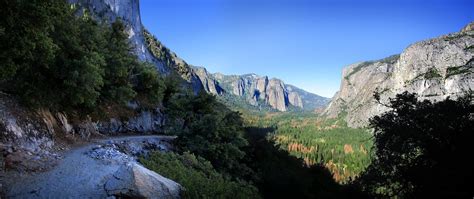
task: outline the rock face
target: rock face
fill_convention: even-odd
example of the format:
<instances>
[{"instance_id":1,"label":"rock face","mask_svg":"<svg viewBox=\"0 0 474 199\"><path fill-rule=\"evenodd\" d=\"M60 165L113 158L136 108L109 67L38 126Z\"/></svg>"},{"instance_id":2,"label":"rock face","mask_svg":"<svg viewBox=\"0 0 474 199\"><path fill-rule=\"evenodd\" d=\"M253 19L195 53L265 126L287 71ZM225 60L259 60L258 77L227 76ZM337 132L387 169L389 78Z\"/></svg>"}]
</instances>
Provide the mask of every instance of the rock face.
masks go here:
<instances>
[{"instance_id":1,"label":"rock face","mask_svg":"<svg viewBox=\"0 0 474 199\"><path fill-rule=\"evenodd\" d=\"M20 147L34 151L52 147L54 143L53 141L54 129L51 124L48 124L50 118L43 118L40 114L29 111L18 104L16 100L9 96L0 92L0 143L6 147Z\"/></svg>"},{"instance_id":2,"label":"rock face","mask_svg":"<svg viewBox=\"0 0 474 199\"><path fill-rule=\"evenodd\" d=\"M122 133L130 132L134 132L143 134L146 133L161 132L164 124L164 115L159 109L153 110L155 111L144 110L135 116L130 118L121 120L117 118L111 118L107 121L99 121L95 123L96 125L97 131L103 134L110 135L114 135Z\"/></svg>"},{"instance_id":3,"label":"rock face","mask_svg":"<svg viewBox=\"0 0 474 199\"><path fill-rule=\"evenodd\" d=\"M259 76L254 74L238 75L225 75L218 73L212 74L207 72L206 68L198 67L193 67L193 72L204 86L204 90L220 97L230 104L237 103L249 105L247 108L255 108L268 107L275 110L282 111L287 111L292 108L307 110L313 110L326 105L329 99L307 92L294 86L285 84L284 82L276 78L270 79L266 76Z\"/></svg>"},{"instance_id":4,"label":"rock face","mask_svg":"<svg viewBox=\"0 0 474 199\"><path fill-rule=\"evenodd\" d=\"M353 64L347 67L343 71L341 86L339 92L333 97L331 102L324 112L326 116L331 117L344 116L349 126L354 127L367 126L369 118L387 111L387 107L381 105L375 102L373 95L376 91L380 93L382 102L387 102L389 98L405 91L417 93L421 99L427 99L433 101L442 100L448 97L455 98L474 88L474 23L471 23L459 32L412 44L399 55L395 55L384 59Z\"/></svg>"},{"instance_id":5,"label":"rock face","mask_svg":"<svg viewBox=\"0 0 474 199\"><path fill-rule=\"evenodd\" d=\"M163 123L163 115L159 109L152 111L142 111L135 115L123 121L112 117L109 121L93 121L89 118L79 122L71 123L66 115L62 113L56 113L54 114L49 111L43 110L31 110L22 106L12 97L4 93L0 93L0 140L2 144L6 144L22 148L27 148L33 150L37 150L49 148L54 145L53 137L61 134L75 136L82 139L88 139L91 135L100 134L115 135L119 133L130 132L135 132L143 134L154 132L160 132Z\"/></svg>"},{"instance_id":6,"label":"rock face","mask_svg":"<svg viewBox=\"0 0 474 199\"><path fill-rule=\"evenodd\" d=\"M68 137L74 137L80 139L89 139L90 135L98 134L96 123L89 120L86 120L72 124L68 120L65 114L59 113L54 114L49 111L43 110L31 110L20 105L16 99L6 94L0 93L0 148L6 148L6 151L17 150L25 150L33 153L48 152L55 144L54 140L56 136Z\"/></svg>"},{"instance_id":7,"label":"rock face","mask_svg":"<svg viewBox=\"0 0 474 199\"><path fill-rule=\"evenodd\" d=\"M192 69L193 79L195 79L197 80L199 84L201 84L204 90L209 93L219 95L223 93L223 89L219 86L219 84L212 76L212 74L209 74L205 68L199 67L193 67Z\"/></svg>"}]
</instances>

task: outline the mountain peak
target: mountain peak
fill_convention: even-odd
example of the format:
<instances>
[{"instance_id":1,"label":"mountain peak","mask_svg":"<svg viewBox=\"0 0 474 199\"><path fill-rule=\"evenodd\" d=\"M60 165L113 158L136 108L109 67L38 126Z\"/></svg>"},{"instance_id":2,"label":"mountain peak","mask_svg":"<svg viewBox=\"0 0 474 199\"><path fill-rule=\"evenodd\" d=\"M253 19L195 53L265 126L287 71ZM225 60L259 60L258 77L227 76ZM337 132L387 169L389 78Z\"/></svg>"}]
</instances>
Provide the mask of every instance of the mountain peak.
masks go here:
<instances>
[{"instance_id":1,"label":"mountain peak","mask_svg":"<svg viewBox=\"0 0 474 199\"><path fill-rule=\"evenodd\" d=\"M473 21L468 24L462 29L461 28L461 32L465 32L474 31L474 21Z\"/></svg>"}]
</instances>

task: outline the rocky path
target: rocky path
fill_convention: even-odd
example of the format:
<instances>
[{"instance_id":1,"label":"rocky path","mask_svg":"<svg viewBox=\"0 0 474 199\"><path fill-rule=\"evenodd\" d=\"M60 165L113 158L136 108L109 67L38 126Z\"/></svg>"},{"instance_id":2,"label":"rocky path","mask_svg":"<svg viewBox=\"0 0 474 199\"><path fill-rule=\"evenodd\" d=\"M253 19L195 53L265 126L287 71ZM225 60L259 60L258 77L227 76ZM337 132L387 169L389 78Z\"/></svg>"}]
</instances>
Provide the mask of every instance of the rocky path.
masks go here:
<instances>
[{"instance_id":1,"label":"rocky path","mask_svg":"<svg viewBox=\"0 0 474 199\"><path fill-rule=\"evenodd\" d=\"M118 196L127 197L170 198L178 198L181 186L173 181L168 179L145 168L136 162L136 157L142 155L146 155L150 149L161 150L166 151L170 149L169 141L174 137L164 136L135 136L133 137L121 137L95 141L85 146L74 149L64 154L64 158L60 161L56 167L48 171L25 177L21 179L13 179L7 190L6 198L113 198Z\"/></svg>"}]
</instances>

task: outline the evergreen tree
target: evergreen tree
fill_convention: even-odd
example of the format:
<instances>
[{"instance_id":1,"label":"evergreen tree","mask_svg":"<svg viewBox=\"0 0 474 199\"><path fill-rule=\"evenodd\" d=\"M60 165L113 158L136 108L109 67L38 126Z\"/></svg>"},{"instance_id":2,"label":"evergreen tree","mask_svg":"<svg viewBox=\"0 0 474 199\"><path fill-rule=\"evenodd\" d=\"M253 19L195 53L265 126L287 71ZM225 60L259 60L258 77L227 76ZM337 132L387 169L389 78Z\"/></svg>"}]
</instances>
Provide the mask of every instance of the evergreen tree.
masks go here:
<instances>
[{"instance_id":1,"label":"evergreen tree","mask_svg":"<svg viewBox=\"0 0 474 199\"><path fill-rule=\"evenodd\" d=\"M105 68L104 85L103 99L106 101L112 101L121 103L125 103L135 97L136 93L133 89L133 86L130 81L132 72L137 65L139 64L135 56L131 54L131 50L125 30L124 24L119 19L112 23L112 28L107 37L108 44L106 47L106 52L105 59L107 64Z\"/></svg>"},{"instance_id":2,"label":"evergreen tree","mask_svg":"<svg viewBox=\"0 0 474 199\"><path fill-rule=\"evenodd\" d=\"M148 107L153 108L159 105L163 101L164 93L166 89L165 81L157 72L156 68L152 65L148 63L139 63L135 68L133 72L132 82L134 86L133 88L137 93L138 100L142 102L142 104L146 104Z\"/></svg>"},{"instance_id":3,"label":"evergreen tree","mask_svg":"<svg viewBox=\"0 0 474 199\"><path fill-rule=\"evenodd\" d=\"M392 110L374 118L370 122L374 130L376 157L359 182L368 192L378 195L377 197L426 198L469 198L474 195L472 179L474 164L470 161L460 161L471 156L472 149L471 145L474 138L474 121L472 116L474 109L472 102L472 96L469 94L456 100L447 99L443 101L433 103L427 100L418 101L416 94L405 93L397 95L395 99L391 99L389 106Z\"/></svg>"},{"instance_id":4,"label":"evergreen tree","mask_svg":"<svg viewBox=\"0 0 474 199\"><path fill-rule=\"evenodd\" d=\"M227 110L223 105L216 100L215 96L212 96L202 91L197 95L188 94L187 96L177 95L170 101L167 111L171 118L171 123L173 123L168 130L178 135L176 144L181 151L189 151L205 158L211 162L219 171L229 174L236 174L242 172L246 172L247 168L239 162L245 154L241 149L248 144L243 137L243 126L241 117L239 113Z\"/></svg>"},{"instance_id":5,"label":"evergreen tree","mask_svg":"<svg viewBox=\"0 0 474 199\"><path fill-rule=\"evenodd\" d=\"M78 16L76 8L72 7L64 0L14 0L0 2L0 64L0 90L16 95L29 106L40 107L63 111L90 113L100 106L115 104L123 105L132 99L141 100L150 107L159 105L165 89L165 84L153 66L140 62L131 51L124 25L119 19L110 26L98 23L88 16ZM137 99L137 92L142 96Z\"/></svg>"},{"instance_id":6,"label":"evergreen tree","mask_svg":"<svg viewBox=\"0 0 474 199\"><path fill-rule=\"evenodd\" d=\"M44 1L38 0L26 1L15 0L11 1L0 1L0 26L4 31L0 38L0 61L2 65L0 68L0 81L3 81L2 89L17 93L25 96L25 100L28 96L42 98L49 96L49 93L38 93L34 91L49 88L50 67L59 48L50 35L54 30L55 23L57 18L61 19L65 12L64 8L65 2L49 0Z\"/></svg>"},{"instance_id":7,"label":"evergreen tree","mask_svg":"<svg viewBox=\"0 0 474 199\"><path fill-rule=\"evenodd\" d=\"M95 107L99 98L103 83L104 68L106 64L103 53L105 40L103 32L104 28L88 18L78 18L72 14L72 10L66 13L63 20L58 20L55 30L51 36L54 38L59 48L55 61L50 69L53 71L56 82L55 98L60 99L58 103L62 105L61 109L65 109L69 108L74 109L81 108L90 110ZM50 88L54 88L54 85L50 85Z\"/></svg>"}]
</instances>

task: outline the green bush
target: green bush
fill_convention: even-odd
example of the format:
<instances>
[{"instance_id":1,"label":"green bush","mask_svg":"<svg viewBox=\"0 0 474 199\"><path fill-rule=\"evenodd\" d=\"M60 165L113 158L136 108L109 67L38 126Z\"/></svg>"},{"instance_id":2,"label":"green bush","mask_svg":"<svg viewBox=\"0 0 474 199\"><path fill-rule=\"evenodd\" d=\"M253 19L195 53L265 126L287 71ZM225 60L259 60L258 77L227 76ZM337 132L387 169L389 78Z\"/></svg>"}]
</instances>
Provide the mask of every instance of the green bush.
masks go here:
<instances>
[{"instance_id":1,"label":"green bush","mask_svg":"<svg viewBox=\"0 0 474 199\"><path fill-rule=\"evenodd\" d=\"M466 64L466 65L454 67L448 67L446 71L446 78L448 78L448 77L460 74L467 74L472 73L472 70L471 70L474 64L474 58L471 58Z\"/></svg>"},{"instance_id":2,"label":"green bush","mask_svg":"<svg viewBox=\"0 0 474 199\"><path fill-rule=\"evenodd\" d=\"M436 68L432 68L430 69L425 73L424 74L424 78L427 79L439 78L442 77L439 73L439 72Z\"/></svg>"},{"instance_id":3,"label":"green bush","mask_svg":"<svg viewBox=\"0 0 474 199\"><path fill-rule=\"evenodd\" d=\"M220 172L234 176L238 176L244 174L247 168L239 162L245 154L241 149L247 145L246 141L243 137L243 122L240 113L228 110L225 106L217 101L215 96L209 95L203 91L196 95L191 93L185 94L175 94L167 104L166 112L169 117L168 125L165 131L178 136L175 143L179 151L189 151L210 161L216 169Z\"/></svg>"},{"instance_id":4,"label":"green bush","mask_svg":"<svg viewBox=\"0 0 474 199\"><path fill-rule=\"evenodd\" d=\"M245 182L239 181L232 181L225 178L214 169L211 163L202 158L186 152L181 155L173 153L167 153L153 152L148 159L142 158L140 160L146 167L179 183L186 189L181 195L185 198L249 198L260 198L258 191L255 187Z\"/></svg>"},{"instance_id":5,"label":"green bush","mask_svg":"<svg viewBox=\"0 0 474 199\"><path fill-rule=\"evenodd\" d=\"M135 85L133 89L138 93L138 97L141 98L142 104L147 104L148 106L155 107L163 100L165 90L166 90L165 80L157 73L156 68L152 65L147 63L143 63L138 65L134 70L134 85Z\"/></svg>"}]
</instances>

